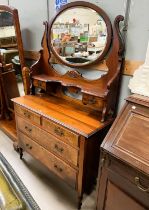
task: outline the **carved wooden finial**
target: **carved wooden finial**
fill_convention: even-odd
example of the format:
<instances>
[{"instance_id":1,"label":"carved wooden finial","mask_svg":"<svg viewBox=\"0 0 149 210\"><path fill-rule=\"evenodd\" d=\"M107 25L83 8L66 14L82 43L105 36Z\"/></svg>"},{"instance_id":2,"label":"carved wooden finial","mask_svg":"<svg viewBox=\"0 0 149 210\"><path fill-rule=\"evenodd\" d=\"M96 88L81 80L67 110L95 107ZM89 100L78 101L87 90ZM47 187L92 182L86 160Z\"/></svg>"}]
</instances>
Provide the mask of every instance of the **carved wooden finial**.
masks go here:
<instances>
[{"instance_id":1,"label":"carved wooden finial","mask_svg":"<svg viewBox=\"0 0 149 210\"><path fill-rule=\"evenodd\" d=\"M115 34L116 32L115 37L116 35L119 41L119 53L118 51L119 55L122 55L125 49L124 41L122 35L120 31L119 24L121 21L124 21L124 17L122 15L118 15L115 19L114 23L115 31L116 29Z\"/></svg>"}]
</instances>

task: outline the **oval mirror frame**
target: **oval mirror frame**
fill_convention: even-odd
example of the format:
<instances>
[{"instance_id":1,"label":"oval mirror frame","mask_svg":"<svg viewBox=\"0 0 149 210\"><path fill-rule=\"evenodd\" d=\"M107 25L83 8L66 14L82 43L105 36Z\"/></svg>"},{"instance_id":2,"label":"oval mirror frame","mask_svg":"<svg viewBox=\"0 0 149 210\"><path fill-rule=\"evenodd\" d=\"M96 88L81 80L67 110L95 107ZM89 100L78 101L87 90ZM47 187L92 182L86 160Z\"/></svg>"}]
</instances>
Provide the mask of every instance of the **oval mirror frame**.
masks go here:
<instances>
[{"instance_id":1,"label":"oval mirror frame","mask_svg":"<svg viewBox=\"0 0 149 210\"><path fill-rule=\"evenodd\" d=\"M91 3L86 2L82 1L78 1L76 2L68 3L60 9L56 15L52 20L53 21L49 22L48 29L47 37L48 47L49 53L53 52L52 53L55 57L60 63L70 67L82 67L87 66L98 63L99 62L103 60L107 54L110 48L111 43L112 39L112 27L111 22L107 14L99 7ZM63 60L54 49L51 39L51 32L53 25L55 21L61 14L69 9L77 7L84 8L85 8L94 10L97 14L99 14L104 21L107 28L107 35L106 44L103 51L102 52L96 59L91 62L87 62L82 64L76 63L70 63Z\"/></svg>"}]
</instances>

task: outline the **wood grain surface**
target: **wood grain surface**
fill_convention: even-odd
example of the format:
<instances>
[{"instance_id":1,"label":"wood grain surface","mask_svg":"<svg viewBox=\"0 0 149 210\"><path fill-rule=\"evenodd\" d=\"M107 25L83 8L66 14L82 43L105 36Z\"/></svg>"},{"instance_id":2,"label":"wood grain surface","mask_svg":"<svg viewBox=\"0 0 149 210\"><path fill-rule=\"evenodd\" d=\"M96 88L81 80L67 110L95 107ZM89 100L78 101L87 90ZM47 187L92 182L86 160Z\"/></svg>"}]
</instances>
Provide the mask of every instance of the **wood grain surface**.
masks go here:
<instances>
[{"instance_id":1,"label":"wood grain surface","mask_svg":"<svg viewBox=\"0 0 149 210\"><path fill-rule=\"evenodd\" d=\"M71 129L75 132L83 135L86 137L88 137L93 134L97 131L103 128L107 125L111 123L111 120L104 122L106 123L101 123L99 118L100 116L98 112L90 108L85 108L80 106L80 105L68 103L69 102L52 96L48 98L42 98L35 96L29 95L25 95L27 96L19 97L12 100L16 103L28 109L35 112L35 113L43 115L46 118L54 121L55 122L59 123L65 127Z\"/></svg>"}]
</instances>

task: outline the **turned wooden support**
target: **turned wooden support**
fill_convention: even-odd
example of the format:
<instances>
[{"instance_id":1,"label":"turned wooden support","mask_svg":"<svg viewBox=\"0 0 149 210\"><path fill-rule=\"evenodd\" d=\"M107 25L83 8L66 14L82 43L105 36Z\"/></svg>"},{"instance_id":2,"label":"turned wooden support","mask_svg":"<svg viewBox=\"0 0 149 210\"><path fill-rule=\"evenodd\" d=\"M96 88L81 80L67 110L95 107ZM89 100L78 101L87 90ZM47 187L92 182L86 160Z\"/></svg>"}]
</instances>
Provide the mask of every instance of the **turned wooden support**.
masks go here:
<instances>
[{"instance_id":1,"label":"turned wooden support","mask_svg":"<svg viewBox=\"0 0 149 210\"><path fill-rule=\"evenodd\" d=\"M30 93L30 71L28 67L24 67L22 70L22 74L24 87L25 95L29 95Z\"/></svg>"}]
</instances>

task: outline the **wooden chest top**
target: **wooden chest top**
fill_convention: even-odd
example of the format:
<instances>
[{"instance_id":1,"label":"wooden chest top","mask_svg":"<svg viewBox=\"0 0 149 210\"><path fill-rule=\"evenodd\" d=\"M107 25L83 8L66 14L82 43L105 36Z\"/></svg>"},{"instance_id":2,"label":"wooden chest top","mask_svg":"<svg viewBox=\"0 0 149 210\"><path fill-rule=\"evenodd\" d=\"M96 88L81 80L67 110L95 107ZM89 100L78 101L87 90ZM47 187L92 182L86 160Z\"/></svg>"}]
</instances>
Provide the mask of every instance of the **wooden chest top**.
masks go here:
<instances>
[{"instance_id":1,"label":"wooden chest top","mask_svg":"<svg viewBox=\"0 0 149 210\"><path fill-rule=\"evenodd\" d=\"M113 119L106 121L103 123L100 122L100 114L99 112L87 107L78 105L67 101L66 100L51 96L48 98L43 98L36 96L31 95L27 95L25 96L12 99L14 103L18 104L30 110L55 122L62 125L67 128L77 133L86 137L88 137L95 133L109 124L113 121Z\"/></svg>"}]
</instances>

